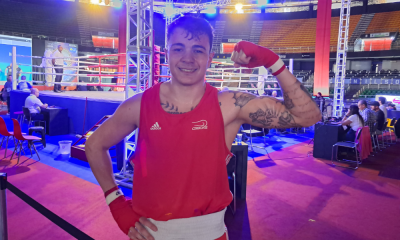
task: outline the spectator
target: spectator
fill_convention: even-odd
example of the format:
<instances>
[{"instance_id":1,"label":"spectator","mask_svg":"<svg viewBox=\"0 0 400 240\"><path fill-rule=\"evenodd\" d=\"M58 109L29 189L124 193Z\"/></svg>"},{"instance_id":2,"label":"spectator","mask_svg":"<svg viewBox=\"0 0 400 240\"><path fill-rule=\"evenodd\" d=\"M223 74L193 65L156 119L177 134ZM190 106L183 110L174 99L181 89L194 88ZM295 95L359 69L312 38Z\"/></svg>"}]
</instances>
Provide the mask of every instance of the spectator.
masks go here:
<instances>
[{"instance_id":1,"label":"spectator","mask_svg":"<svg viewBox=\"0 0 400 240\"><path fill-rule=\"evenodd\" d=\"M278 88L279 89L275 90L277 94L277 97L282 97L282 94L279 86L278 83L274 83L274 88Z\"/></svg>"},{"instance_id":2,"label":"spectator","mask_svg":"<svg viewBox=\"0 0 400 240\"><path fill-rule=\"evenodd\" d=\"M322 112L324 111L325 103L325 99L323 97L321 92L318 92L316 97L316 101L317 105L321 111Z\"/></svg>"},{"instance_id":3,"label":"spectator","mask_svg":"<svg viewBox=\"0 0 400 240\"><path fill-rule=\"evenodd\" d=\"M7 68L6 66L6 70L4 74L7 76L12 75L12 63L10 63L10 64ZM18 80L22 72L21 68L17 65L16 70L17 74L16 72L16 77Z\"/></svg>"},{"instance_id":4,"label":"spectator","mask_svg":"<svg viewBox=\"0 0 400 240\"><path fill-rule=\"evenodd\" d=\"M272 88L270 84L267 85L267 89L266 91L265 89L265 93L267 96L271 96L272 94L272 92L273 91L269 90L268 89Z\"/></svg>"},{"instance_id":5,"label":"spectator","mask_svg":"<svg viewBox=\"0 0 400 240\"><path fill-rule=\"evenodd\" d=\"M53 66L51 57L52 53L51 50L45 50L44 55L42 59L42 62L40 66L44 68L45 74L45 80L46 86L51 86L51 84L53 81L53 74L52 76L53 70Z\"/></svg>"},{"instance_id":6,"label":"spectator","mask_svg":"<svg viewBox=\"0 0 400 240\"><path fill-rule=\"evenodd\" d=\"M386 102L386 98L384 97L379 97L379 99L378 100L380 105L379 108L383 111L384 115L384 118L386 121L387 117L387 111L386 106L387 108Z\"/></svg>"},{"instance_id":7,"label":"spectator","mask_svg":"<svg viewBox=\"0 0 400 240\"><path fill-rule=\"evenodd\" d=\"M375 113L376 117L376 129L378 132L379 135L384 129L384 124L386 119L385 118L384 113L380 108L380 103L376 101L375 101L371 103L371 111L372 109Z\"/></svg>"},{"instance_id":8,"label":"spectator","mask_svg":"<svg viewBox=\"0 0 400 240\"><path fill-rule=\"evenodd\" d=\"M359 109L357 105L351 105L345 117L342 122L342 125L345 125L350 127L346 135L346 141L349 141L354 142L356 137L356 133L358 129L364 127L364 121L362 117L359 112Z\"/></svg>"},{"instance_id":9,"label":"spectator","mask_svg":"<svg viewBox=\"0 0 400 240\"><path fill-rule=\"evenodd\" d=\"M396 110L396 105L394 104L388 104L387 110L390 111L395 110L396 112L397 108Z\"/></svg>"},{"instance_id":10,"label":"spectator","mask_svg":"<svg viewBox=\"0 0 400 240\"><path fill-rule=\"evenodd\" d=\"M363 118L365 124L364 125L369 127L371 135L375 130L374 125L375 125L376 119L375 112L374 112L370 109L367 106L367 104L366 100L360 100L358 103L359 110L360 114Z\"/></svg>"},{"instance_id":11,"label":"spectator","mask_svg":"<svg viewBox=\"0 0 400 240\"><path fill-rule=\"evenodd\" d=\"M18 83L17 88L17 90L26 91L28 91L29 92L32 87L30 83L29 82L25 82L26 80L26 76L22 76L21 79L22 80Z\"/></svg>"},{"instance_id":12,"label":"spectator","mask_svg":"<svg viewBox=\"0 0 400 240\"><path fill-rule=\"evenodd\" d=\"M276 98L277 96L277 91L273 91L272 93L272 97Z\"/></svg>"},{"instance_id":13,"label":"spectator","mask_svg":"<svg viewBox=\"0 0 400 240\"><path fill-rule=\"evenodd\" d=\"M6 114L10 114L10 93L12 89L12 75L8 75L7 80L7 81L4 85L2 96L4 101L5 100L7 103L8 113Z\"/></svg>"},{"instance_id":14,"label":"spectator","mask_svg":"<svg viewBox=\"0 0 400 240\"><path fill-rule=\"evenodd\" d=\"M60 83L62 80L62 78L64 62L63 60L64 56L62 52L63 48L61 45L58 45L58 50L55 51L52 55L52 62L55 68L55 72L60 75L56 75L55 79L55 83ZM55 84L54 87L54 92L58 93L62 92L61 84Z\"/></svg>"},{"instance_id":15,"label":"spectator","mask_svg":"<svg viewBox=\"0 0 400 240\"><path fill-rule=\"evenodd\" d=\"M39 90L35 88L31 88L31 94L26 98L25 103L25 107L28 108L31 114L31 119L34 120L43 120L43 116L44 115L40 114L42 108L46 109L48 106L48 104L43 104L39 98Z\"/></svg>"}]
</instances>

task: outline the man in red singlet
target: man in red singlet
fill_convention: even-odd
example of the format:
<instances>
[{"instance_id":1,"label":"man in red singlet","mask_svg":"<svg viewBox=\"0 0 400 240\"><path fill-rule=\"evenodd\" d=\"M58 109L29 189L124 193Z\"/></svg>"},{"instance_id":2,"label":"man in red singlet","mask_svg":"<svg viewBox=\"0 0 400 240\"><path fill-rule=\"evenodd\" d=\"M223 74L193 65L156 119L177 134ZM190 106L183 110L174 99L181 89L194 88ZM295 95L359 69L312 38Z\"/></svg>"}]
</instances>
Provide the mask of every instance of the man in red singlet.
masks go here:
<instances>
[{"instance_id":1,"label":"man in red singlet","mask_svg":"<svg viewBox=\"0 0 400 240\"><path fill-rule=\"evenodd\" d=\"M224 213L232 198L228 184L226 165L231 157L230 148L241 125L245 123L264 128L285 128L309 126L317 122L322 117L319 110L304 87L285 67L281 59L269 49L244 41L238 43L232 56L236 68L242 66L251 68L263 66L270 70L276 77L282 89L284 101L269 97L258 97L249 93L230 91L219 91L204 81L206 70L210 66L213 56L211 51L213 37L212 28L206 20L192 17L182 17L168 27L168 46L166 53L171 73L171 80L153 87L123 102L113 115L87 140L86 153L93 172L104 192L112 214L119 227L132 239L165 240L187 239L196 240L228 239L224 226ZM140 128L135 155L131 160L134 165L133 194L132 200L127 200L119 189L114 179L108 149L136 129Z\"/></svg>"}]
</instances>

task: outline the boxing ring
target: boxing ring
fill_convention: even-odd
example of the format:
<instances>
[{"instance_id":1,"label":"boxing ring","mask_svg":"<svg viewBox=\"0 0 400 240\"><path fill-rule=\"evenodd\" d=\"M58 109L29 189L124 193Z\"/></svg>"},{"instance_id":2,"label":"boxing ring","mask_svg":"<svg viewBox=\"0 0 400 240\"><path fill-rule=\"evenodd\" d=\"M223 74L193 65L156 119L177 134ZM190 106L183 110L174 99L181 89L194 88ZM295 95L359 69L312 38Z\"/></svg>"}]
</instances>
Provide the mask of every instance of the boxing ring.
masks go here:
<instances>
[{"instance_id":1,"label":"boxing ring","mask_svg":"<svg viewBox=\"0 0 400 240\"><path fill-rule=\"evenodd\" d=\"M71 57L62 57L64 66L60 67L54 66L44 66L30 65L36 68L51 69L51 71L37 72L24 72L36 76L45 75L43 79L47 79L57 76L67 77L73 80L68 82L38 81L34 76L32 81L18 81L13 75L13 89L22 82L28 82L33 83L32 87L50 89L50 91L41 91L39 99L44 103L62 108L68 109L69 125L68 133L73 134L83 135L88 131L101 119L105 116L113 114L118 107L125 99L143 91L156 83L158 79L170 80L170 75L161 75L161 68L168 68L168 65L155 62L152 67L158 71L142 72L138 80L137 72L147 66L145 62L141 61L141 68L139 69L134 61L128 61L130 65L124 64L117 64L111 61L119 57L127 57L126 53L104 55ZM264 88L268 84L277 83L276 79L263 67L257 68L235 68L231 63L212 61L212 67L206 71L205 81L221 91L248 91L257 95L264 95L266 91L277 91L281 88ZM119 184L126 187L131 187L132 173L127 170L128 160L135 149L135 130L125 140L124 156L125 162L120 173L115 175ZM25 100L30 92L14 90L10 93L11 103L10 108L11 118L17 118L16 112L20 112L25 104ZM19 65L18 60L22 58L40 58L44 61L50 59L58 59L36 56L29 56L19 55L13 50L12 60L15 66ZM52 92L50 87L58 84L69 89L61 93ZM53 73L56 68L62 68L74 73ZM155 48L154 52L160 55L164 53ZM98 91L81 91L90 88ZM127 67L130 74L125 73ZM103 91L108 89L113 91Z\"/></svg>"}]
</instances>

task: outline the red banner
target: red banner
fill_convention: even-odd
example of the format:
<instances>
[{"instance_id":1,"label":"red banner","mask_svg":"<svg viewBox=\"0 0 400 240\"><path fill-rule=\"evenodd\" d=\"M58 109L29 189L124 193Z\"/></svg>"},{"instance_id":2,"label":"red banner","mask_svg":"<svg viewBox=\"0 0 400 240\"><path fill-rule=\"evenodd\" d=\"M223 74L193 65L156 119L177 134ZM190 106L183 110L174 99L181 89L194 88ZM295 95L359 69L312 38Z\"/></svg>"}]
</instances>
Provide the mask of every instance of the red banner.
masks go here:
<instances>
[{"instance_id":1,"label":"red banner","mask_svg":"<svg viewBox=\"0 0 400 240\"><path fill-rule=\"evenodd\" d=\"M321 92L323 96L329 96L329 65L330 43L331 14L332 0L318 0L317 20L316 33L315 57L314 80L314 96L319 92Z\"/></svg>"}]
</instances>

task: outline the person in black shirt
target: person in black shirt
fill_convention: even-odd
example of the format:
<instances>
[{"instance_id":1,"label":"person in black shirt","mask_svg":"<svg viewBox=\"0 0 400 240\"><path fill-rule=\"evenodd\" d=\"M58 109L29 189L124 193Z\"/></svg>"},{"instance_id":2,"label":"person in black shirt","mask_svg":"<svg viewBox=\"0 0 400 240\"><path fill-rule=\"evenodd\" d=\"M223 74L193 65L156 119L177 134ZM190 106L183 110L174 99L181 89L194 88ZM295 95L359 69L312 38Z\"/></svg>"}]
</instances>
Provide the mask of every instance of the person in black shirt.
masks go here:
<instances>
[{"instance_id":1,"label":"person in black shirt","mask_svg":"<svg viewBox=\"0 0 400 240\"><path fill-rule=\"evenodd\" d=\"M371 110L375 112L376 116L376 120L377 124L376 126L376 130L381 131L385 130L384 129L385 117L383 111L378 107L380 106L379 102L375 101L371 103Z\"/></svg>"}]
</instances>

